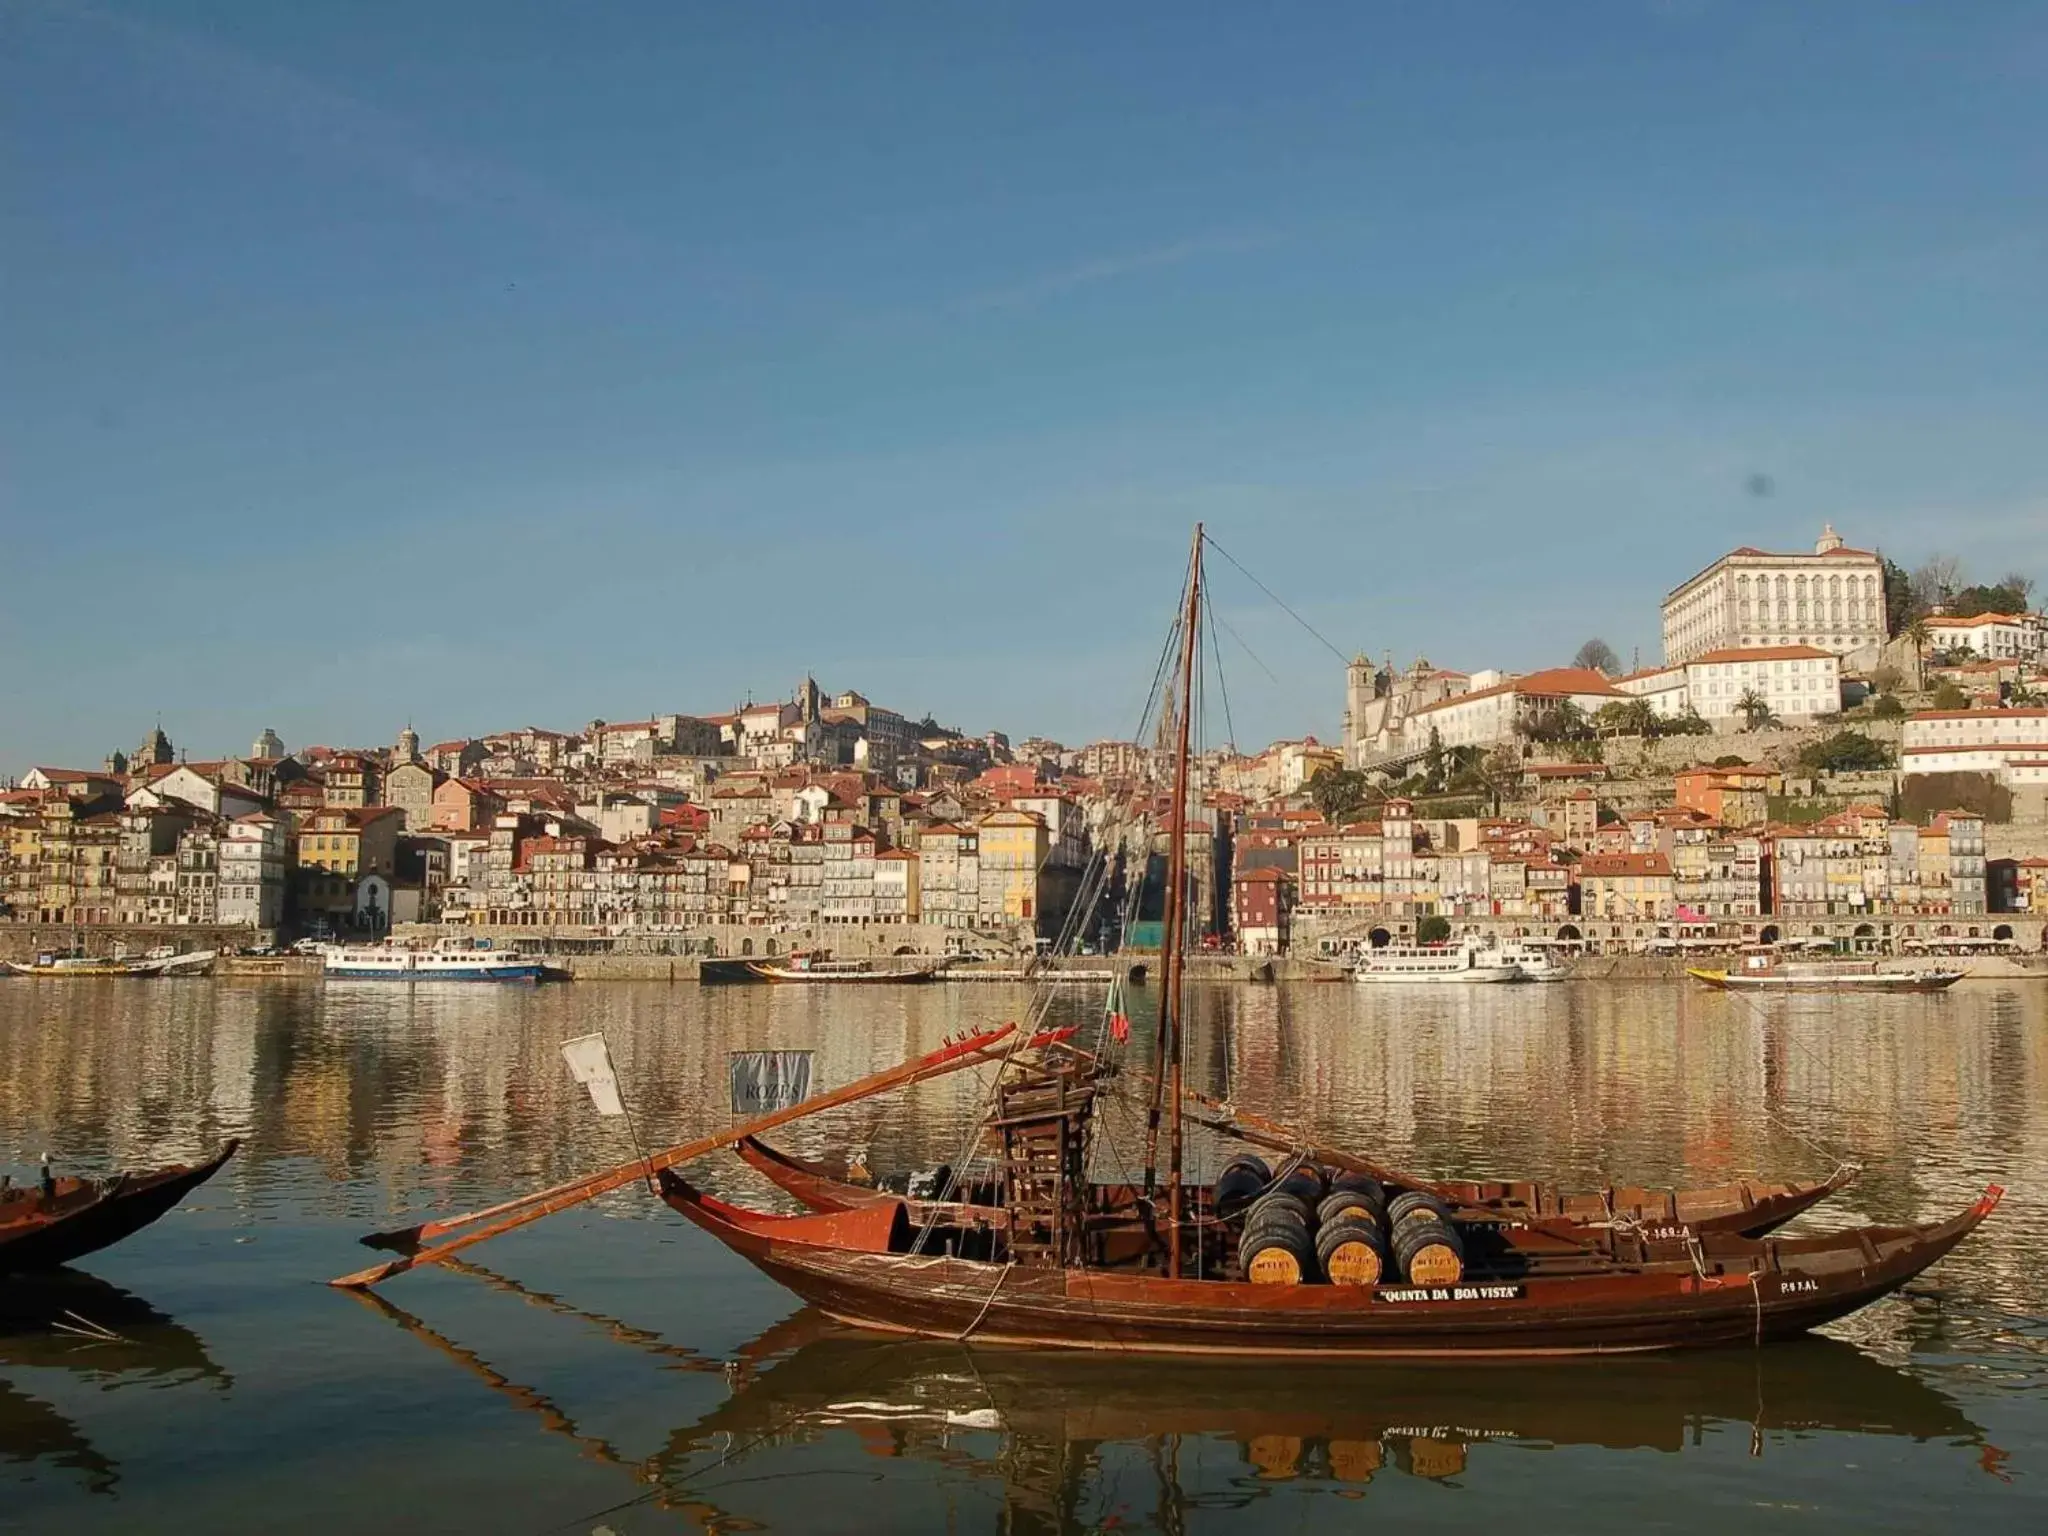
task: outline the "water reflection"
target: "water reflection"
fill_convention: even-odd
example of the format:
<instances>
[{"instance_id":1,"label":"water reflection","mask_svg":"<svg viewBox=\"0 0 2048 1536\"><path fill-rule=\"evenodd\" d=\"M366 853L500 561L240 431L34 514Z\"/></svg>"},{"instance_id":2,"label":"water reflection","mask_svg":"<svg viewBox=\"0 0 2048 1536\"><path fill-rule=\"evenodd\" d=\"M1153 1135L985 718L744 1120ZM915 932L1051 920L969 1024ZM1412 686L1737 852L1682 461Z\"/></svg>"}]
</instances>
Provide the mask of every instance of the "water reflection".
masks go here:
<instances>
[{"instance_id":1,"label":"water reflection","mask_svg":"<svg viewBox=\"0 0 2048 1536\"><path fill-rule=\"evenodd\" d=\"M75 1474L90 1493L112 1493L120 1480L118 1463L94 1443L83 1428L34 1389L43 1378L101 1391L175 1388L201 1382L226 1393L233 1378L209 1356L203 1340L137 1295L77 1271L56 1271L46 1275L12 1276L0 1289L0 1462L30 1466L41 1463Z\"/></svg>"},{"instance_id":2,"label":"water reflection","mask_svg":"<svg viewBox=\"0 0 2048 1536\"><path fill-rule=\"evenodd\" d=\"M1994 1178L2013 1190L1987 1230L1915 1288L1831 1329L1856 1345L1517 1372L1285 1374L1048 1360L817 1338L807 1315L735 1348L789 1308L787 1297L635 1188L475 1251L500 1273L409 1277L388 1292L405 1316L373 1317L315 1282L365 1262L357 1234L498 1200L630 1156L622 1126L596 1118L556 1054L562 1038L603 1029L647 1139L677 1141L727 1123L726 1054L736 1049L814 1048L823 1086L895 1063L971 1026L1023 1016L1029 994L1000 986L821 990L620 984L529 990L384 988L226 981L159 987L110 982L0 987L0 1165L26 1177L43 1148L79 1173L161 1165L243 1136L243 1153L181 1210L90 1262L205 1326L237 1389L186 1328L101 1301L74 1309L139 1349L44 1330L0 1337L0 1477L0 1519L120 1529L129 1509L86 1488L175 1501L189 1530L281 1518L302 1529L364 1530L385 1514L363 1458L413 1457L417 1510L457 1529L480 1518L468 1469L488 1465L497 1514L575 1514L596 1479L638 1505L604 1521L620 1532L763 1520L799 1529L932 1526L995 1499L1012 1525L1184 1523L1189 1510L1232 1504L1262 1527L1287 1497L1366 1497L1380 1514L1454 1484L1465 1512L1515 1519L1530 1498L1660 1466L1676 1489L1715 1478L1742 1508L1825 1495L1830 1531L1897 1523L1900 1491L1918 1492L1921 1516L2027 1526L2043 1485L2026 1452L2048 1434L2048 985L1966 985L1940 997L1746 1001L1667 985L1595 984L1407 996L1343 986L1209 987L1195 999L1193 1081L1324 1138L1439 1176L1541 1173L1582 1188L1611 1175L1658 1186L1819 1177L1853 1154L1862 1178L1808 1221L1909 1220L1949 1212ZM954 1160L982 1102L981 1075L967 1072L791 1125L776 1144L806 1158L859 1148L883 1171ZM691 1175L729 1197L768 1206L774 1192L732 1156L718 1156ZM1102 1000L1077 988L1056 1000L1054 1021L1096 1025ZM1142 1129L1105 1113L1106 1157L1142 1155ZM1974 1471L1996 1444L2017 1450L2008 1487ZM878 1472L893 1480L866 1508L831 1491ZM502 1456L506 1414L537 1444L530 1462ZM1132 1072L1145 1073L1149 995L1138 992ZM1551 1444L1582 1449L1549 1465L1515 1452ZM1807 1443L1822 1432L1876 1438L1821 1450ZM1677 1514L1710 1525L1730 1510L1702 1505Z\"/></svg>"},{"instance_id":3,"label":"water reflection","mask_svg":"<svg viewBox=\"0 0 2048 1536\"><path fill-rule=\"evenodd\" d=\"M1847 1344L1816 1338L1769 1350L1505 1367L1268 1364L1121 1358L876 1339L846 1331L806 1308L719 1360L484 1271L470 1273L552 1312L583 1318L612 1340L659 1355L673 1368L724 1374L733 1389L710 1413L674 1429L653 1454L635 1458L581 1427L565 1409L383 1297L364 1302L590 1459L617 1467L640 1492L622 1491L622 1504L684 1514L709 1530L761 1528L718 1501L723 1487L773 1485L814 1449L841 1440L863 1457L908 1461L997 1487L1004 1531L1099 1529L1117 1467L1148 1468L1148 1498L1110 1523L1176 1529L1187 1507L1249 1509L1286 1485L1361 1497L1376 1480L1413 1478L1467 1488L1513 1450L1580 1447L1682 1454L1728 1432L1746 1441L1751 1458L1820 1432L1932 1442L2000 1478L2006 1457L1948 1394ZM768 1523L804 1523L801 1492Z\"/></svg>"}]
</instances>

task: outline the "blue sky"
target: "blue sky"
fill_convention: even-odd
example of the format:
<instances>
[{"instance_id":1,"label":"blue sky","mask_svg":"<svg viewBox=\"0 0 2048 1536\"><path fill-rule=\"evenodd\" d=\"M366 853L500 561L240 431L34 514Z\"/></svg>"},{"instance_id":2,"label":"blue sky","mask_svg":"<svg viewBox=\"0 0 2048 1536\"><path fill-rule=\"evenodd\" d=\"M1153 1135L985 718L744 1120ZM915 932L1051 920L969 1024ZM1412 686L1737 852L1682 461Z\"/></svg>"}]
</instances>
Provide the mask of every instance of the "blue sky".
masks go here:
<instances>
[{"instance_id":1,"label":"blue sky","mask_svg":"<svg viewBox=\"0 0 2048 1536\"><path fill-rule=\"evenodd\" d=\"M1079 741L1132 726L1195 518L1338 645L1470 667L1554 665L1591 633L1652 658L1660 593L1732 545L1805 546L1825 521L1908 562L1944 548L1981 576L2048 569L2048 10L2033 4L1223 6L214 3L0 2L0 775L131 746L157 718L194 756L239 749L269 725L291 742L387 741L408 718L432 739L530 721L560 727L783 694L807 671L918 715ZM1216 602L1279 682L1223 642L1239 737L1334 731L1343 683L1336 661L1225 566Z\"/></svg>"}]
</instances>

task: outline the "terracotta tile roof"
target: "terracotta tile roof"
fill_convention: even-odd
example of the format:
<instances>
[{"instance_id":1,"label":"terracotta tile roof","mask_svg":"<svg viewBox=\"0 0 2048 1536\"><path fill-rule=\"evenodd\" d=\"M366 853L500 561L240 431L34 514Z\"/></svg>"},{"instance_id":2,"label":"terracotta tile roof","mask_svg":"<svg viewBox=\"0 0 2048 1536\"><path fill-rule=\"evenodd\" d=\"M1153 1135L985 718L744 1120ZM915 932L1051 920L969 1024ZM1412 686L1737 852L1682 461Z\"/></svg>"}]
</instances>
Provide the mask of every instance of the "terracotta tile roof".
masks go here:
<instances>
[{"instance_id":1,"label":"terracotta tile roof","mask_svg":"<svg viewBox=\"0 0 2048 1536\"><path fill-rule=\"evenodd\" d=\"M1448 698L1415 710L1412 716L1417 717L1473 701L1511 693L1537 698L1564 698L1574 696L1592 696L1628 698L1603 674L1591 668L1561 667L1541 670L1513 680Z\"/></svg>"},{"instance_id":2,"label":"terracotta tile roof","mask_svg":"<svg viewBox=\"0 0 2048 1536\"><path fill-rule=\"evenodd\" d=\"M1919 711L1908 718L1915 721L1929 720L2018 719L2048 718L2048 708L2032 707L2028 708L1983 709L1954 711Z\"/></svg>"},{"instance_id":3,"label":"terracotta tile roof","mask_svg":"<svg viewBox=\"0 0 2048 1536\"><path fill-rule=\"evenodd\" d=\"M1713 650L1692 658L1686 665L1735 663L1792 659L1833 659L1835 653L1806 645L1787 645L1771 647L1742 648L1738 647Z\"/></svg>"},{"instance_id":4,"label":"terracotta tile roof","mask_svg":"<svg viewBox=\"0 0 2048 1536\"><path fill-rule=\"evenodd\" d=\"M2027 622L2027 616L1988 612L1969 617L1942 615L1928 616L1925 621L1929 628L1966 628L1995 623L2018 625Z\"/></svg>"}]
</instances>

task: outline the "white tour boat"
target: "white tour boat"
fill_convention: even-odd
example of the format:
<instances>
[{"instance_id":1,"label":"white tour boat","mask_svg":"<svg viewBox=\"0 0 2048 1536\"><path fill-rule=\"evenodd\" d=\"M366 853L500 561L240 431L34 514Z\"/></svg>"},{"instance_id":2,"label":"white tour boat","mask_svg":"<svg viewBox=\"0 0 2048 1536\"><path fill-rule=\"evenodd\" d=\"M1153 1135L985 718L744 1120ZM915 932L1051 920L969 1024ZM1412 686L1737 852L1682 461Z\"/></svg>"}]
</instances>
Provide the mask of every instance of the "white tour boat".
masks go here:
<instances>
[{"instance_id":1,"label":"white tour boat","mask_svg":"<svg viewBox=\"0 0 2048 1536\"><path fill-rule=\"evenodd\" d=\"M1489 954L1496 954L1501 960L1513 963L1521 971L1523 979L1538 982L1555 982L1569 979L1571 972L1569 965L1561 963L1553 949L1545 945L1523 941L1514 941Z\"/></svg>"},{"instance_id":2,"label":"white tour boat","mask_svg":"<svg viewBox=\"0 0 2048 1536\"><path fill-rule=\"evenodd\" d=\"M1500 951L1482 948L1470 940L1458 946L1389 946L1361 951L1354 972L1354 980L1362 984L1497 983L1519 982L1526 978L1520 965L1503 957Z\"/></svg>"},{"instance_id":3,"label":"white tour boat","mask_svg":"<svg viewBox=\"0 0 2048 1536\"><path fill-rule=\"evenodd\" d=\"M446 940L429 950L392 945L330 946L324 951L324 972L329 978L417 982L539 982L545 978L545 967L539 960L509 951L470 948Z\"/></svg>"}]
</instances>

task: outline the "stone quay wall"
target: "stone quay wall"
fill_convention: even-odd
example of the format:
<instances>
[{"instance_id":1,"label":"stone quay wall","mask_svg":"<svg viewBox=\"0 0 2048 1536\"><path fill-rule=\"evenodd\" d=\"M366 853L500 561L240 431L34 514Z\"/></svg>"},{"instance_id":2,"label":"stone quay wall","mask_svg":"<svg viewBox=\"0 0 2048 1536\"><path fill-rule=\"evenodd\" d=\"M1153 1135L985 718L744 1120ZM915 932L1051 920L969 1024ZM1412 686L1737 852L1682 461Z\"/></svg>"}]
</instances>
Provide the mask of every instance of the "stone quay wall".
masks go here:
<instances>
[{"instance_id":1,"label":"stone quay wall","mask_svg":"<svg viewBox=\"0 0 2048 1536\"><path fill-rule=\"evenodd\" d=\"M272 943L273 933L242 925L214 926L188 925L82 925L0 924L0 960L26 962L43 953L67 954L77 950L92 956L110 956L118 947L131 957L139 957L151 949L166 946L182 953L210 950L226 951Z\"/></svg>"}]
</instances>

